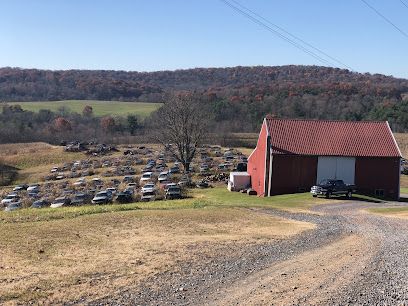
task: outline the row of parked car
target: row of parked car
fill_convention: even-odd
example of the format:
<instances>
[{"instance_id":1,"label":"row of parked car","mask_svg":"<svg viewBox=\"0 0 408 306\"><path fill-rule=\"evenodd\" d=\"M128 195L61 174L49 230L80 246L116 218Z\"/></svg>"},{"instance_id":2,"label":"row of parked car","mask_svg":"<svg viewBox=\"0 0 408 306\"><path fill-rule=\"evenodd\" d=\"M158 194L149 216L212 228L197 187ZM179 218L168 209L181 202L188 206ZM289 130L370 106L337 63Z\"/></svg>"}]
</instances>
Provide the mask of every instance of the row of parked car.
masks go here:
<instances>
[{"instance_id":1,"label":"row of parked car","mask_svg":"<svg viewBox=\"0 0 408 306\"><path fill-rule=\"evenodd\" d=\"M75 192L73 195L61 195L52 200L49 198L40 196L40 185L34 185L30 186L24 185L19 185L14 188L15 189L0 201L0 206L5 208L5 211L13 211L23 207L22 203L23 193L32 199L31 208L41 208L46 207L57 208L65 206L79 206L87 204L93 204L97 205L114 203L114 201L121 204L134 202L138 200L143 201L155 201L158 197L159 191L156 187L156 184L152 182L148 182L140 189L141 193L141 197L136 197L136 183L130 182L124 190L119 191L114 187L109 187L105 189L97 191L92 190ZM177 183L169 183L164 186L164 199L178 199L182 198L182 189Z\"/></svg>"},{"instance_id":2,"label":"row of parked car","mask_svg":"<svg viewBox=\"0 0 408 306\"><path fill-rule=\"evenodd\" d=\"M54 182L55 178L47 181L41 185L37 184L16 186L11 193L7 194L1 201L0 206L6 207L6 210L15 210L24 207L40 208L49 206L55 208L65 206L74 206L87 204L128 203L138 201L152 201L160 199L175 199L182 198L184 188L192 187L205 188L211 187L209 183L221 181L226 170L230 170L246 166L246 156L228 149L223 154L220 147L208 148L201 148L197 157L194 161L194 165L199 165L199 173L196 172L197 166L191 167L186 171L182 170L182 166L166 151L153 153L153 151L144 147L133 150L122 156L107 156L85 160L79 160L59 166L52 167L50 171L51 175L60 177ZM95 170L103 168L115 175L111 178L98 170L96 171L105 178L87 176ZM192 176L197 177L201 176L201 180L193 183ZM141 172L141 176L134 175ZM78 178L77 173L82 173Z\"/></svg>"}]
</instances>

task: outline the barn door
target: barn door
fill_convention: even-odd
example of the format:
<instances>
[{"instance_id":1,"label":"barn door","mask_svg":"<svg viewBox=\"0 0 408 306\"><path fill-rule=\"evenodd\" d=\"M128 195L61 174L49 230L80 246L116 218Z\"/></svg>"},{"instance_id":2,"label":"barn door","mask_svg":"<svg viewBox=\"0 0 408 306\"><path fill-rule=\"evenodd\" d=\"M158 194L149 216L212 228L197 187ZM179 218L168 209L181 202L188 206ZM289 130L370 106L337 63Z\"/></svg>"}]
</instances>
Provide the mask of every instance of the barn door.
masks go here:
<instances>
[{"instance_id":1,"label":"barn door","mask_svg":"<svg viewBox=\"0 0 408 306\"><path fill-rule=\"evenodd\" d=\"M344 157L322 156L318 156L317 179L317 183L324 179L339 179L343 180L347 184L354 184L355 174L355 158L351 157Z\"/></svg>"}]
</instances>

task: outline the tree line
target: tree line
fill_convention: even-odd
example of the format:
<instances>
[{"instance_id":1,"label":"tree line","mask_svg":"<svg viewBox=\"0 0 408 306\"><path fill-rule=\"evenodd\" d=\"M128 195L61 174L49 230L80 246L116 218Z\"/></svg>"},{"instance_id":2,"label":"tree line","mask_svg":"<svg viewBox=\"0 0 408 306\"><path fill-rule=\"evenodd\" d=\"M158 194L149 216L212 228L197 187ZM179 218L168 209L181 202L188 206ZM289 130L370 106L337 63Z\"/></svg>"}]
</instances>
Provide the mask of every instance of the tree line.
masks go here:
<instances>
[{"instance_id":1,"label":"tree line","mask_svg":"<svg viewBox=\"0 0 408 306\"><path fill-rule=\"evenodd\" d=\"M143 135L143 128L142 122L138 116L131 114L124 116L110 116L98 117L94 116L92 106L86 105L81 114L75 113L62 106L56 113L42 108L38 113L24 110L18 104L14 105L3 104L0 115L0 143L9 143L24 142L43 141L56 144L62 141L88 141L113 142L114 138L120 136L125 136Z\"/></svg>"},{"instance_id":2,"label":"tree line","mask_svg":"<svg viewBox=\"0 0 408 306\"><path fill-rule=\"evenodd\" d=\"M144 101L167 102L172 94L180 92L191 92L193 97L210 115L208 119L209 130L215 134L224 135L233 132L257 132L266 113L285 118L329 119L342 120L389 120L394 131L399 132L408 132L408 80L376 74L361 74L342 69L311 66L294 66L260 67L204 68L144 73L119 71L86 71L82 70L54 71L30 69L0 68L0 101L17 101L81 99ZM133 115L121 117L109 117L99 118L94 116L90 106L85 107L81 114L76 114L62 108L55 112L43 109L38 113L23 111L21 107L5 103L0 116L0 142L46 141L54 143L64 139L111 141L130 136L139 137L146 140L147 135L154 129L154 122L157 118L157 111L143 121Z\"/></svg>"}]
</instances>

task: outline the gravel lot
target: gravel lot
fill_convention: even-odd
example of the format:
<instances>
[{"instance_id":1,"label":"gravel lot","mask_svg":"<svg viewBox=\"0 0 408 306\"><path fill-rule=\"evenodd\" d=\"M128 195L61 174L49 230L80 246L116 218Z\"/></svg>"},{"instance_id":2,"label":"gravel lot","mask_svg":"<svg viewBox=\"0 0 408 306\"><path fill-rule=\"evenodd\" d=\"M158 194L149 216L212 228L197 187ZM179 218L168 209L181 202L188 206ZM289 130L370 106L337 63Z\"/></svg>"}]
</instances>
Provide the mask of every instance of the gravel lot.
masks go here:
<instances>
[{"instance_id":1,"label":"gravel lot","mask_svg":"<svg viewBox=\"0 0 408 306\"><path fill-rule=\"evenodd\" d=\"M372 203L351 201L339 203L317 207L315 211L322 214L296 214L272 210L258 210L258 212L317 224L316 229L303 233L293 239L253 245L231 244L215 246L215 250L219 256L208 258L204 256L197 262L185 262L178 266L177 270L167 271L149 279L136 291L125 290L103 300L95 301L94 305L225 305L238 304L245 305L284 304L301 305L308 304L341 305L349 304L372 305L395 305L408 304L408 221L365 213L362 209L372 207L380 207L390 205L389 203ZM395 206L404 204L391 203ZM74 303L87 302L79 300Z\"/></svg>"}]
</instances>

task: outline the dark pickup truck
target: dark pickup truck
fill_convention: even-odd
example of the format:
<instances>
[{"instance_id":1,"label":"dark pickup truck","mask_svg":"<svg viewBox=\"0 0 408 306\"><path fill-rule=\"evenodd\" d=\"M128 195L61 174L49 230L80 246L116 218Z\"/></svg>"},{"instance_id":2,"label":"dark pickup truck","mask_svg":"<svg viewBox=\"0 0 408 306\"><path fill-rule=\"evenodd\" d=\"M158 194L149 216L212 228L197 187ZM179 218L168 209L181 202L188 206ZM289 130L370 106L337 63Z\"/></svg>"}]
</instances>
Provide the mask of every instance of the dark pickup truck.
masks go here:
<instances>
[{"instance_id":1,"label":"dark pickup truck","mask_svg":"<svg viewBox=\"0 0 408 306\"><path fill-rule=\"evenodd\" d=\"M352 196L352 193L355 192L355 185L347 184L344 183L343 180L329 179L324 179L317 185L312 187L310 193L314 196L312 197L316 197L319 195L323 195L327 198L330 198L331 195L345 195L349 198L353 197Z\"/></svg>"}]
</instances>

